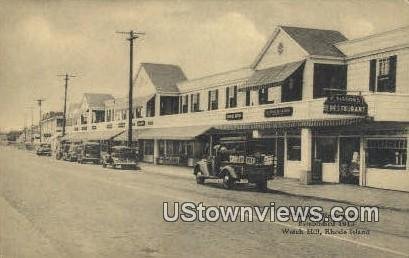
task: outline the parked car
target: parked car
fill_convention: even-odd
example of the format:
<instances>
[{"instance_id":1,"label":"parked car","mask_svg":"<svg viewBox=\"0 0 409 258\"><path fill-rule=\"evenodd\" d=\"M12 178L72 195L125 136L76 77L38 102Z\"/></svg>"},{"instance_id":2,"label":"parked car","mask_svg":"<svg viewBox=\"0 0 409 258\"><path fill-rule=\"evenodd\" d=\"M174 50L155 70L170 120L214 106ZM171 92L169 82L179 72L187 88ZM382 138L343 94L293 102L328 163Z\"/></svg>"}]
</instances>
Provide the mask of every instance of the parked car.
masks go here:
<instances>
[{"instance_id":1,"label":"parked car","mask_svg":"<svg viewBox=\"0 0 409 258\"><path fill-rule=\"evenodd\" d=\"M135 149L124 146L115 146L113 147L112 147L109 153L103 156L102 161L102 166L105 167L110 166L113 168L119 168L123 169L127 168L136 169L137 167L137 154Z\"/></svg>"},{"instance_id":2,"label":"parked car","mask_svg":"<svg viewBox=\"0 0 409 258\"><path fill-rule=\"evenodd\" d=\"M72 144L67 144L64 148L63 156L63 160L67 161L71 161L72 162L77 161L77 149L78 145L76 144L70 143Z\"/></svg>"},{"instance_id":3,"label":"parked car","mask_svg":"<svg viewBox=\"0 0 409 258\"><path fill-rule=\"evenodd\" d=\"M51 156L51 145L47 143L42 143L37 147L36 152L36 154L40 156Z\"/></svg>"},{"instance_id":4,"label":"parked car","mask_svg":"<svg viewBox=\"0 0 409 258\"><path fill-rule=\"evenodd\" d=\"M79 163L92 162L99 165L101 157L100 152L100 145L99 143L91 142L87 142L80 144L77 148L77 162Z\"/></svg>"},{"instance_id":5,"label":"parked car","mask_svg":"<svg viewBox=\"0 0 409 258\"><path fill-rule=\"evenodd\" d=\"M235 147L229 148L229 144L221 142L221 144L215 146L212 155L209 155L196 163L193 173L195 174L197 184L204 184L205 179L223 179L223 187L226 189L230 189L238 182L245 180L249 183L255 183L258 189L262 191L267 190L267 181L273 178L273 170L275 159L273 155L258 153L248 153L246 141L235 142L231 145Z\"/></svg>"}]
</instances>

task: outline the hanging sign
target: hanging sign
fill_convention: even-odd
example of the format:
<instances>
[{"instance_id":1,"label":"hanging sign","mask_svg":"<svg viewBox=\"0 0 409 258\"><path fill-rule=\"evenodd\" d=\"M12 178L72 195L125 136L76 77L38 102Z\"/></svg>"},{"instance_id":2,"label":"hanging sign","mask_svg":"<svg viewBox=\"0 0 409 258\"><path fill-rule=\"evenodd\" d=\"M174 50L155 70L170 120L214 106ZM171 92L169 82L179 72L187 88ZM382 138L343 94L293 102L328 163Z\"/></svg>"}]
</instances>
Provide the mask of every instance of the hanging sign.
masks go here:
<instances>
[{"instance_id":1,"label":"hanging sign","mask_svg":"<svg viewBox=\"0 0 409 258\"><path fill-rule=\"evenodd\" d=\"M330 96L325 100L324 105L324 113L331 114L340 114L345 115L343 114L356 115L368 115L368 106L363 97L364 96L352 95L333 95L335 96Z\"/></svg>"}]
</instances>

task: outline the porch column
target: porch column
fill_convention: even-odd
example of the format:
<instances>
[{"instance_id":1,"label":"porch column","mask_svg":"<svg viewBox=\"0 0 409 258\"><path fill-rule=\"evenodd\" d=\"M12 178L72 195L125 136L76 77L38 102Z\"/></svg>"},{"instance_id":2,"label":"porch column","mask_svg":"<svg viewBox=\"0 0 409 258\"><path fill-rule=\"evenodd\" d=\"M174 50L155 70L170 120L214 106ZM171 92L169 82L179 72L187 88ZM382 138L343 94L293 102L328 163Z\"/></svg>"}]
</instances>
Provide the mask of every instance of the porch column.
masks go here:
<instances>
[{"instance_id":1,"label":"porch column","mask_svg":"<svg viewBox=\"0 0 409 258\"><path fill-rule=\"evenodd\" d=\"M153 161L156 166L157 163L157 158L159 158L159 141L158 139L154 139L154 148L153 157Z\"/></svg>"},{"instance_id":2,"label":"porch column","mask_svg":"<svg viewBox=\"0 0 409 258\"><path fill-rule=\"evenodd\" d=\"M160 116L160 104L161 106L160 99L160 94L156 94L155 97L155 116Z\"/></svg>"},{"instance_id":3,"label":"porch column","mask_svg":"<svg viewBox=\"0 0 409 258\"><path fill-rule=\"evenodd\" d=\"M308 184L311 182L312 158L312 132L310 128L302 128L301 133L301 162L303 169L303 173L305 173L300 176L301 181L306 184Z\"/></svg>"}]
</instances>

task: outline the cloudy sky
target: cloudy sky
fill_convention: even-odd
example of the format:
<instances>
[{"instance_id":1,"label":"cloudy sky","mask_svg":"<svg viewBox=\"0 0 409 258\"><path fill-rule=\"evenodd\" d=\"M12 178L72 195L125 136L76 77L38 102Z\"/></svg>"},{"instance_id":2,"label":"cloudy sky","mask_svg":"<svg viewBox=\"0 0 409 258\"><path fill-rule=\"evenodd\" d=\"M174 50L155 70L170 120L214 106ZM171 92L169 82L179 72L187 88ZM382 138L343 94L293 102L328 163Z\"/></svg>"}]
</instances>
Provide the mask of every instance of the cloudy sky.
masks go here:
<instances>
[{"instance_id":1,"label":"cloudy sky","mask_svg":"<svg viewBox=\"0 0 409 258\"><path fill-rule=\"evenodd\" d=\"M213 0L169 1L105 1L101 0L75 1L22 1L0 0L0 129L18 128L23 126L25 114L31 124L28 107L34 107L35 123L38 119L38 108L33 99L42 98L47 99L43 107L43 111L62 110L63 102L63 80L55 75L67 72L78 76L70 82L69 101L78 101L82 94L86 92L111 93L115 96L126 96L128 84L128 43L122 35L115 34L115 31L138 30L147 33L142 40L136 42L135 67L141 62L171 63L180 65L189 79L250 65L277 24L339 30L350 39L409 25L409 0L314 0L291 0L219 1Z\"/></svg>"}]
</instances>

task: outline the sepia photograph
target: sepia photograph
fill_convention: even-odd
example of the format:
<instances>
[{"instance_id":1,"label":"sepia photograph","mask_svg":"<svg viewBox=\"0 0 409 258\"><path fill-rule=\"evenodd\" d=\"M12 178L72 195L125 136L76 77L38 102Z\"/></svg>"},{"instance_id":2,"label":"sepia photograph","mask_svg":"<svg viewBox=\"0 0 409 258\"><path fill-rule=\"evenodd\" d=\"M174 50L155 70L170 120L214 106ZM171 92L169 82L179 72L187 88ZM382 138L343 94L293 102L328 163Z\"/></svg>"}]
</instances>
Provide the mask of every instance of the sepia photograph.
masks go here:
<instances>
[{"instance_id":1,"label":"sepia photograph","mask_svg":"<svg viewBox=\"0 0 409 258\"><path fill-rule=\"evenodd\" d=\"M200 257L204 258L291 257L409 257L409 0L77 0L0 0L0 258L111 258Z\"/></svg>"}]
</instances>

